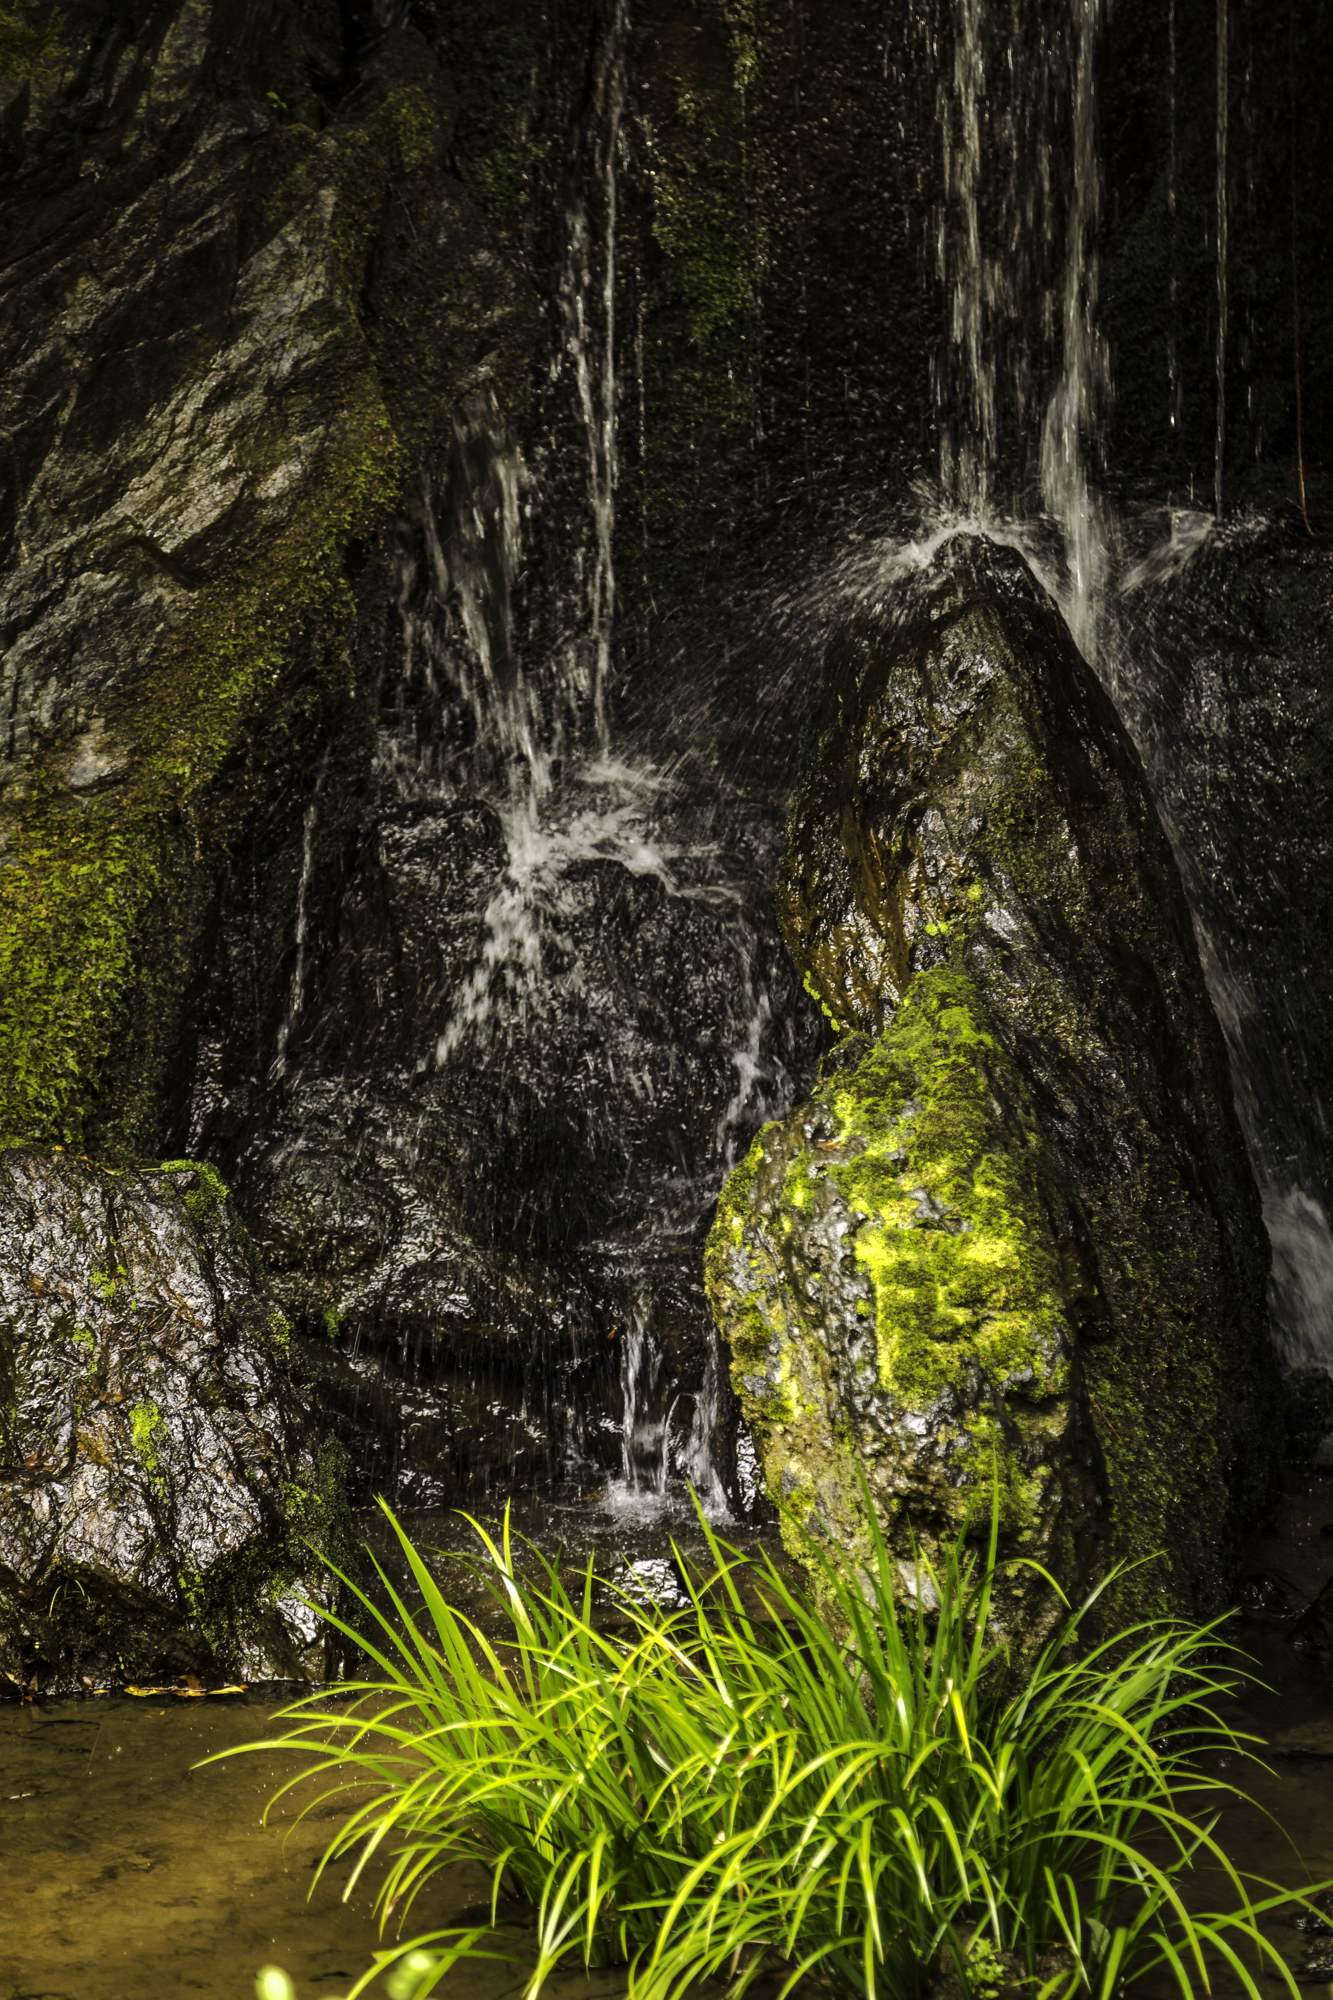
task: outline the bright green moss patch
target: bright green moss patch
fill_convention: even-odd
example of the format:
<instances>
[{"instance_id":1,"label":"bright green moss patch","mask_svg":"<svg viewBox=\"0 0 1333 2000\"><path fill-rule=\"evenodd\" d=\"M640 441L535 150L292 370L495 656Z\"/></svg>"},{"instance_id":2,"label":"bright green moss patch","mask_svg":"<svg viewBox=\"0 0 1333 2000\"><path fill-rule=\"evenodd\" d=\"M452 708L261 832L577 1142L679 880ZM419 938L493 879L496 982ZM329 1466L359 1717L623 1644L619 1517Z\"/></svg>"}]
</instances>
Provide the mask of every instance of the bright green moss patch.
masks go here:
<instances>
[{"instance_id":1,"label":"bright green moss patch","mask_svg":"<svg viewBox=\"0 0 1333 2000\"><path fill-rule=\"evenodd\" d=\"M1007 1066L987 1028L976 991L964 974L946 970L920 974L886 1036L852 1075L828 1094L838 1142L854 1156L827 1169L853 1213L866 1217L854 1236L854 1254L871 1281L882 1385L922 1408L974 1362L997 1389L1017 1380L1027 1389L1060 1394L1066 1381L1061 1349L1063 1318L1058 1267L1042 1211L1037 1176L1041 1144L1029 1127L996 1120L991 1079Z\"/></svg>"},{"instance_id":2,"label":"bright green moss patch","mask_svg":"<svg viewBox=\"0 0 1333 2000\"><path fill-rule=\"evenodd\" d=\"M160 1062L167 1044L160 1023L173 1017L199 904L199 887L168 899L158 895L163 878L176 875L176 850L212 851L327 700L348 698L353 680L348 644L355 607L342 558L351 537L370 531L397 490L398 446L371 381L349 384L348 429L306 505L247 574L203 593L196 611L170 641L140 696L135 765L126 785L103 797L81 802L41 780L29 809L9 833L0 873L0 1142L81 1143L100 1114L98 1085L118 1038L140 1044ZM137 1132L126 1135L132 1151L152 1138Z\"/></svg>"},{"instance_id":3,"label":"bright green moss patch","mask_svg":"<svg viewBox=\"0 0 1333 2000\"><path fill-rule=\"evenodd\" d=\"M85 817L66 819L44 787L30 816L8 841L0 877L0 1145L26 1138L61 1141L78 1135L78 1101L86 1090L88 1075L107 1055L121 1001L133 974L131 939L156 882L156 856L95 809Z\"/></svg>"},{"instance_id":4,"label":"bright green moss patch","mask_svg":"<svg viewBox=\"0 0 1333 2000\"><path fill-rule=\"evenodd\" d=\"M162 1427L164 1421L161 1410L150 1401L132 1407L130 1414L134 1450L151 1476L157 1479L160 1475L160 1461L155 1441L156 1434Z\"/></svg>"},{"instance_id":5,"label":"bright green moss patch","mask_svg":"<svg viewBox=\"0 0 1333 2000\"><path fill-rule=\"evenodd\" d=\"M0 1141L88 1146L107 1158L151 1157L161 1145L161 1095L214 869L257 805L317 742L360 727L354 649L358 602L379 585L378 538L409 465L419 463L448 421L460 385L478 370L478 314L487 325L486 376L499 407L510 415L525 404L535 320L517 280L501 271L479 216L441 187L439 168L448 140L447 96L409 82L388 91L373 118L338 133L335 149L292 126L274 140L263 227L278 230L319 196L332 196L332 301L343 324L329 336L317 377L325 442L302 463L300 492L285 519L252 533L241 510L203 560L198 583L141 656L105 732L122 776L99 796L75 795L62 780L59 760L35 773L0 833ZM252 491L261 492L288 444L261 428L236 442ZM479 269L491 274L486 300L475 298ZM451 226L437 228L442 200Z\"/></svg>"},{"instance_id":6,"label":"bright green moss patch","mask_svg":"<svg viewBox=\"0 0 1333 2000\"><path fill-rule=\"evenodd\" d=\"M1061 1565L1060 1528L1050 1509L1071 1418L1073 1337L1055 1231L1064 1203L1059 1175L972 980L954 965L920 971L884 1036L836 1049L810 1101L763 1131L724 1189L705 1261L709 1299L732 1354L732 1378L756 1441L770 1494L783 1509L786 1546L802 1561L828 1540L848 1550L866 1546L863 1472L881 1521L900 1554L962 1524L971 1495L997 1481L1001 1524L1013 1550ZM1019 1585L1013 1613L1021 1625L1034 1615Z\"/></svg>"},{"instance_id":7,"label":"bright green moss patch","mask_svg":"<svg viewBox=\"0 0 1333 2000\"><path fill-rule=\"evenodd\" d=\"M160 1170L165 1173L187 1172L196 1176L196 1185L187 1192L185 1199L186 1209L197 1228L204 1232L212 1228L217 1221L220 1208L229 1198L229 1189L215 1169L203 1162L182 1159L162 1163Z\"/></svg>"}]
</instances>

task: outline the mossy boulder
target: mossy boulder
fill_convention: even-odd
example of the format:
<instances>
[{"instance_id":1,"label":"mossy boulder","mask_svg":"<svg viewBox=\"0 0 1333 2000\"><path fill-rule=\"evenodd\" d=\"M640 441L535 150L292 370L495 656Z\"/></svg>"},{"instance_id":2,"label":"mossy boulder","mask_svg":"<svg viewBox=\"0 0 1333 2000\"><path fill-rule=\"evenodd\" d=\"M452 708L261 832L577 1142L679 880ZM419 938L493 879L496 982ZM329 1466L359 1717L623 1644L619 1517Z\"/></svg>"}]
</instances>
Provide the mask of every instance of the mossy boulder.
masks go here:
<instances>
[{"instance_id":1,"label":"mossy boulder","mask_svg":"<svg viewBox=\"0 0 1333 2000\"><path fill-rule=\"evenodd\" d=\"M788 1501L789 1534L858 1541L862 1472L900 1552L954 1529L1000 1471L1007 1551L1046 1562L1067 1587L1081 1588L1114 1561L1145 1559L1111 1594L1113 1616L1161 1606L1204 1615L1225 1602L1239 1533L1267 1504L1276 1453L1279 1396L1264 1309L1267 1245L1179 878L1132 746L1054 607L1017 554L960 536L901 591L891 617L841 632L830 649L826 687L809 727L778 893L779 917L794 958L840 1034L814 1098L763 1133L724 1191L708 1254L710 1295L774 1498Z\"/></svg>"},{"instance_id":2,"label":"mossy boulder","mask_svg":"<svg viewBox=\"0 0 1333 2000\"><path fill-rule=\"evenodd\" d=\"M0 1663L48 1685L67 1685L80 1673L98 1677L221 1669L255 1678L323 1678L327 1663L320 1621L300 1598L333 1602L321 1551L345 1566L353 1552L341 1454L314 1413L286 1323L263 1284L224 1187L208 1169L190 1162L120 1173L65 1154L26 1148L0 1154Z\"/></svg>"},{"instance_id":3,"label":"mossy boulder","mask_svg":"<svg viewBox=\"0 0 1333 2000\"><path fill-rule=\"evenodd\" d=\"M812 1099L765 1129L728 1185L706 1258L710 1296L731 1347L734 1374L795 1554L829 1537L846 1548L858 1545L866 1489L909 1556L911 1529L943 1528L999 1478L1003 1524L1013 1547L1064 1574L1091 1571L1104 1541L1104 1476L1079 1379L1077 1314L1063 1282L1061 1253L1073 1236L1064 1181L1019 1075L989 1028L975 986L965 973L946 967L919 976L883 1038L849 1035L830 1055Z\"/></svg>"}]
</instances>

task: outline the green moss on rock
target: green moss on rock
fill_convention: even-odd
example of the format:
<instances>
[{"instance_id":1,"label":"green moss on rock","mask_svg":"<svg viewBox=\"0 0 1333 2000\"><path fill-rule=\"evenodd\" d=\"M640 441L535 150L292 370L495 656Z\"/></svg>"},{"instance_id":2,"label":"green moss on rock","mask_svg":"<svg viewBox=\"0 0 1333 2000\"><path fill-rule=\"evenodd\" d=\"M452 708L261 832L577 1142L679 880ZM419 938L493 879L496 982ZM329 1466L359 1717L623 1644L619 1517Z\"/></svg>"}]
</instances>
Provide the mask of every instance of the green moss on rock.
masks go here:
<instances>
[{"instance_id":1,"label":"green moss on rock","mask_svg":"<svg viewBox=\"0 0 1333 2000\"><path fill-rule=\"evenodd\" d=\"M226 144L194 153L175 199L217 209L246 239L243 261L192 331L190 382L136 376L105 420L103 487L112 497L137 480L135 508L162 519L167 487L197 480L180 507L207 524L177 552L169 525L129 535L115 503L67 553L71 605L92 571L126 608L119 630L85 640L71 611L56 712L76 715L96 774L85 778L67 735L34 727L32 755L13 769L0 818L0 1141L95 1145L106 1157L150 1156L158 1150L161 1091L214 873L255 809L314 740L352 729L363 699L352 643L362 600L383 585L378 537L402 496L404 475L448 432L454 398L483 378L505 411L523 408L537 317L523 287L498 257L486 223L443 174L452 113L447 85L429 63L404 78L404 53L389 36L362 83L362 116L322 134L280 125L234 164ZM177 245L170 206L162 204L162 238L135 239L135 265L122 273L126 293L162 284ZM32 584L33 633L53 600L43 575ZM114 672L83 657L123 649ZM199 454L171 464L198 430ZM97 364L74 352L73 374Z\"/></svg>"},{"instance_id":2,"label":"green moss on rock","mask_svg":"<svg viewBox=\"0 0 1333 2000\"><path fill-rule=\"evenodd\" d=\"M1068 1568L1074 1532L1086 1532L1091 1493L1074 1456L1074 1344L1054 1222L1064 1205L1059 1179L1015 1070L994 1036L975 986L963 971L947 966L921 974L882 1039L844 1044L809 1102L762 1133L723 1191L705 1265L711 1303L733 1353L733 1377L794 1555L813 1537L856 1549L865 1537L859 1466L892 1543L906 1560L915 1534L929 1541L955 1531L998 1469L1009 1547Z\"/></svg>"},{"instance_id":3,"label":"green moss on rock","mask_svg":"<svg viewBox=\"0 0 1333 2000\"><path fill-rule=\"evenodd\" d=\"M856 1259L872 1280L882 1386L925 1408L976 1359L992 1382L1003 1383L1027 1371L1049 1394L1065 1391L1067 1366L1059 1356L1067 1337L1057 1260L1042 1210L1038 1176L1042 1142L1030 1124L997 1134L991 1075L1013 1094L1012 1072L986 1025L976 989L964 974L942 969L917 981L887 1034L846 1081L829 1088L836 1153L861 1140L849 1159L828 1169L851 1211L867 1217L854 1236Z\"/></svg>"},{"instance_id":4,"label":"green moss on rock","mask_svg":"<svg viewBox=\"0 0 1333 2000\"><path fill-rule=\"evenodd\" d=\"M948 1519L995 1445L1007 1470L1013 1516L1069 1585L1090 1581L1116 1559L1136 1565L1101 1602L1117 1622L1162 1609L1209 1616L1226 1604L1240 1535L1270 1493L1278 1424L1275 1367L1264 1316L1267 1245L1181 885L1133 747L1051 603L1017 555L961 534L907 584L891 619L864 619L830 644L825 690L807 729L778 892L779 919L797 965L831 1016L883 1040L847 1040L841 1112L831 1079L764 1144L788 1160L777 1189L767 1186L775 1241L808 1246L805 1256L760 1266L768 1332L807 1357L805 1407L827 1410L820 1433L773 1435L795 1457L794 1489L846 1488L845 1454L863 1463L890 1517L906 1493L926 1524ZM890 1471L845 1362L855 1313L810 1265L814 1222L835 1212L867 1217L851 1236L883 1394L924 1420L915 1462ZM720 1323L756 1348L756 1330L731 1296L714 1295ZM803 1181L789 1131L819 1117ZM998 1107L995 1143L976 1151L988 1093ZM950 1425L949 1473L930 1487Z\"/></svg>"}]
</instances>

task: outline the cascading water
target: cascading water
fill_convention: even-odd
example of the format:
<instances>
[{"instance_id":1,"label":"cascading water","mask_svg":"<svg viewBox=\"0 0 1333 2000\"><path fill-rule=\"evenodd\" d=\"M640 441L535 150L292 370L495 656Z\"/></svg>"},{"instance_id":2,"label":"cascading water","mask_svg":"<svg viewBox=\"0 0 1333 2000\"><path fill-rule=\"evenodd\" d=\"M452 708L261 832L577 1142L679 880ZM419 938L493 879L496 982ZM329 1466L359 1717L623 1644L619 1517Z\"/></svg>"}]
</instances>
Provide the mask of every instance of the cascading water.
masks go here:
<instances>
[{"instance_id":1,"label":"cascading water","mask_svg":"<svg viewBox=\"0 0 1333 2000\"><path fill-rule=\"evenodd\" d=\"M1216 0L1214 145L1213 516L1167 506L1165 535L1154 536L1151 517L1117 520L1097 484L1102 419L1110 399L1110 357L1098 319L1100 174L1095 83L1102 0L1070 0L1060 31L1025 41L1016 28L999 42L1009 74L994 59L999 15L975 0L955 0L955 61L939 85L939 126L945 137L945 205L938 224L938 262L949 302L945 364L937 374L945 513L925 522L923 547L963 518L1020 547L1057 597L1079 646L1101 674L1143 758L1189 893L1203 965L1230 1052L1236 1102L1263 1202L1274 1257L1269 1309L1286 1371L1333 1377L1333 1241L1326 1168L1329 1109L1308 1094L1299 951L1290 950L1291 974L1280 978L1273 961L1273 929L1299 937L1303 918L1288 884L1275 880L1265 889L1287 920L1256 918L1233 823L1248 780L1233 764L1214 786L1209 771L1237 726L1237 682L1265 641L1239 598L1219 621L1208 594L1232 592L1247 549L1260 550L1267 530L1259 518L1222 531L1228 316L1228 4ZM1169 15L1167 408L1171 431L1178 432L1183 410L1177 315L1176 9ZM1055 302L1060 338L1041 431L1040 484L1045 514L1060 536L1055 548L1041 520L1001 496L1022 494L1021 466L1048 304ZM1051 194L1048 162L1056 152L1070 161L1064 204ZM1258 742L1277 733L1254 702ZM1333 1425L1333 1400L1322 1398L1320 1423ZM1007 327L1025 327L1027 340L1009 341ZM1013 228L1026 199L1026 231Z\"/></svg>"},{"instance_id":2,"label":"cascading water","mask_svg":"<svg viewBox=\"0 0 1333 2000\"><path fill-rule=\"evenodd\" d=\"M560 203L560 255L539 417L521 446L484 379L456 408L449 447L421 470L393 547L393 604L369 793L346 843L317 978L304 951L317 822L312 798L296 902L297 962L269 1103L236 1145L228 1169L269 1228L265 1248L293 1317L341 1330L336 1392L363 1476L409 1506L438 1506L503 1485L603 1492L613 1508L661 1507L687 1481L715 1515L755 1497L752 1471L738 1472L735 1416L701 1286L700 1246L717 1187L758 1122L788 1106L810 1064L817 1018L795 984L770 911L778 772L720 770L710 725L682 700L671 728L615 716L618 238L629 5L617 0L593 37Z\"/></svg>"},{"instance_id":3,"label":"cascading water","mask_svg":"<svg viewBox=\"0 0 1333 2000\"><path fill-rule=\"evenodd\" d=\"M1024 461L1032 411L1040 395L1060 201L1052 183L1049 138L1066 55L1059 37L1025 34L1017 14L1012 20L983 0L953 0L953 64L940 67L935 118L943 144L942 201L935 220L936 267L946 298L947 337L935 360L935 401L939 421L941 482L946 500L965 515L985 518L1005 509L1027 483L1029 468Z\"/></svg>"},{"instance_id":4,"label":"cascading water","mask_svg":"<svg viewBox=\"0 0 1333 2000\"><path fill-rule=\"evenodd\" d=\"M587 201L581 189L566 211L567 257L558 295L565 328L563 360L573 369L587 452L587 502L592 525L591 545L576 567L585 584L586 639L570 648L571 682L590 699L598 747L605 749L608 731L605 704L616 602L614 559L615 498L617 479L616 231L618 194L617 160L625 89L625 46L628 0L618 0L599 59L594 86L592 172L602 201L602 238L595 251ZM599 323L593 339L594 314Z\"/></svg>"},{"instance_id":5,"label":"cascading water","mask_svg":"<svg viewBox=\"0 0 1333 2000\"><path fill-rule=\"evenodd\" d=\"M1071 76L1072 178L1065 234L1063 283L1061 289L1062 365L1044 420L1041 460L1043 499L1062 531L1069 580L1067 618L1076 641L1089 659L1094 661L1109 542L1107 518L1088 471L1095 450L1102 407L1109 387L1109 361L1098 319L1099 258L1097 241L1100 172L1096 138L1094 68L1102 0L1071 0L1072 24Z\"/></svg>"},{"instance_id":6,"label":"cascading water","mask_svg":"<svg viewBox=\"0 0 1333 2000\"><path fill-rule=\"evenodd\" d=\"M941 441L941 478L946 507L987 528L1031 519L1024 501L1034 483L1063 543L1063 606L1080 647L1093 654L1109 544L1109 524L1093 482L1102 414L1109 388L1109 360L1098 320L1100 171L1096 133L1095 69L1102 0L1069 0L1068 13L1032 34L977 0L954 0L954 62L939 83L938 124L944 140L944 201L936 225L937 263L947 300L948 335L934 383ZM1069 160L1061 189L1054 183L1052 160ZM1034 431L1044 402L1035 454Z\"/></svg>"},{"instance_id":7,"label":"cascading water","mask_svg":"<svg viewBox=\"0 0 1333 2000\"><path fill-rule=\"evenodd\" d=\"M1226 430L1226 376L1228 292L1228 191L1227 174L1229 119L1229 23L1228 0L1217 0L1216 37L1215 243L1216 293L1215 366L1216 400L1214 475L1214 515L1220 523L1223 513L1223 479Z\"/></svg>"},{"instance_id":8,"label":"cascading water","mask_svg":"<svg viewBox=\"0 0 1333 2000\"><path fill-rule=\"evenodd\" d=\"M724 552L701 601L658 605L647 511L626 530L627 496L645 508L664 379L653 176L677 157L647 129L674 117L696 151L674 186L682 327L703 324L718 234L689 204L726 121L699 113L703 57L671 104L637 96L630 0L590 9L577 78L562 87L545 187L544 344L527 417L507 416L482 362L397 523L372 772L359 794L339 777L296 803L283 890L289 950L262 1061L225 1089L201 1077L190 1148L216 1154L266 1231L264 1249L294 1317L341 1329L339 1396L366 1485L388 1484L403 1504L445 1504L493 1488L550 1483L652 1506L686 1477L719 1509L754 1496L753 1456L736 1426L698 1275L703 1237L719 1183L764 1118L783 1112L809 1082L822 1031L777 936L770 899L799 736L831 629L862 600L878 603L960 523L1019 544L1056 594L1141 746L1189 880L1279 1255L1278 1293L1302 1298L1292 1355L1333 1352L1318 1315L1333 1292L1308 1244L1332 1239L1322 1185L1277 1160L1277 1066L1252 1061L1259 989L1219 918L1202 849L1214 826L1165 723L1173 706L1206 742L1209 702L1180 703L1160 662L1170 590L1222 549L1204 517L1115 515L1100 491L1111 379L1102 313L1098 56L1113 21L1099 0L1066 0L1031 14L993 0L906 7L907 41L882 63L898 144L917 89L920 186L935 186L928 260L943 293L933 357L939 485L910 531L867 528L864 489L820 513L809 468L822 383L803 341L815 294L775 280L789 341L775 379L800 415L799 446L780 467L765 456L783 412L757 393L746 418L745 542L719 509L704 525ZM1185 161L1176 155L1176 0L1169 16L1169 323L1161 370L1173 428L1186 413ZM764 187L764 98L750 79L740 204ZM766 237L749 212L725 247L760 246L742 292L754 313ZM945 24L909 89L910 49ZM790 241L808 225L793 197Z\"/></svg>"}]
</instances>

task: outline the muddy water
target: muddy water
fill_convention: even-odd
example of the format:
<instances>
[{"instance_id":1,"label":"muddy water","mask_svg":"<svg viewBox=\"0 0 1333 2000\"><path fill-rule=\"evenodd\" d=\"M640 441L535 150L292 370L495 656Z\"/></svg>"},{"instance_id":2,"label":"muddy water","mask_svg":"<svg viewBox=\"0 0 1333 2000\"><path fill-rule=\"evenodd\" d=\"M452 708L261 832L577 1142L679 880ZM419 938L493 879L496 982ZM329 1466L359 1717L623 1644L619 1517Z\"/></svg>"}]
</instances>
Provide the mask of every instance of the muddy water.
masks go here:
<instances>
[{"instance_id":1,"label":"muddy water","mask_svg":"<svg viewBox=\"0 0 1333 2000\"><path fill-rule=\"evenodd\" d=\"M266 1737L285 1696L278 1690L235 1698L144 1701L126 1696L0 1704L0 2000L251 2000L256 1969L272 1961L290 1972L300 2000L346 1992L381 1943L372 1908L373 1879L342 1900L352 1864L341 1864L311 1892L315 1863L343 1809L327 1806L297 1825L297 1814L316 1788L301 1789L261 1826L263 1805L300 1762L264 1752L196 1769L213 1752ZM678 1499L613 1495L609 1507L536 1505L514 1514L514 1533L531 1535L577 1570L592 1555L599 1571L668 1598L672 1597L671 1538L701 1566L706 1544L692 1511ZM412 1930L447 1923L489 1892L481 1870L459 1867L432 1903L417 1902ZM522 1989L517 1968L486 1964L457 1967L448 1984L453 2000L500 2000ZM485 1623L490 1602L467 1568L443 1554L430 1565L451 1602ZM418 1547L471 1551L476 1539L458 1516L422 1515L404 1519ZM414 1609L417 1602L389 1526L377 1511L361 1521L367 1542ZM553 2000L603 2000L624 1991L623 1974L561 1981ZM727 1535L751 1552L763 1541L779 1553L775 1532L726 1528ZM537 1571L536 1558L515 1544L522 1569ZM482 1523L498 1537L503 1517L489 1512Z\"/></svg>"},{"instance_id":2,"label":"muddy water","mask_svg":"<svg viewBox=\"0 0 1333 2000\"><path fill-rule=\"evenodd\" d=\"M0 1706L0 2000L250 2000L257 1967L275 1961L292 1973L299 2000L346 1992L380 1942L371 1907L372 1882L342 1900L351 1865L344 1864L311 1891L313 1865L338 1815L335 1806L295 1823L304 1790L261 1826L263 1804L292 1767L270 1752L195 1769L211 1752L264 1737L280 1700L253 1691L244 1698L146 1702L123 1696ZM1294 1887L1333 1876L1333 1663L1298 1655L1289 1642L1290 1615L1333 1575L1333 1479L1291 1480L1279 1518L1248 1554L1249 1594L1259 1609L1234 1635L1256 1658L1270 1692L1251 1691L1237 1716L1269 1741L1269 1770L1219 1773L1245 1782L1257 1805L1224 1807L1219 1834L1241 1867ZM645 1582L669 1587L661 1519L590 1534L599 1556L626 1542ZM517 1967L458 1967L447 1986L453 2000L511 2000L523 1983ZM450 1921L485 1892L481 1871L460 1867L416 1917L421 1924ZM608 2000L624 1991L622 1975L563 1981L555 2000ZM1277 1920L1269 1931L1293 1966L1310 1941ZM1259 1976L1265 1996L1283 1991L1277 1980Z\"/></svg>"},{"instance_id":3,"label":"muddy water","mask_svg":"<svg viewBox=\"0 0 1333 2000\"><path fill-rule=\"evenodd\" d=\"M1223 1804L1216 1836L1240 1870L1284 1886L1308 1890L1313 1884L1333 1881L1333 1616L1329 1621L1327 1644L1322 1654L1293 1645L1299 1615L1333 1576L1333 1477L1292 1472L1275 1516L1251 1540L1242 1574L1241 1595L1246 1608L1226 1634L1251 1657L1254 1679L1241 1700L1223 1711L1235 1725L1259 1737L1260 1766L1232 1761L1218 1775L1246 1790L1254 1804ZM1302 1962L1315 1940L1299 1931L1280 1913L1264 1924L1265 1931L1308 1992L1323 1995L1330 1987L1330 1970L1315 1978L1303 1973ZM1222 1880L1200 1871L1188 1899L1195 1907L1231 1908L1235 1903ZM1251 1967L1261 1992L1275 1997L1286 1990L1281 1980ZM1219 1996L1241 1991L1235 1976L1221 1971L1215 1982Z\"/></svg>"}]
</instances>

